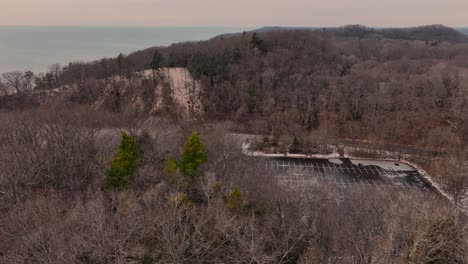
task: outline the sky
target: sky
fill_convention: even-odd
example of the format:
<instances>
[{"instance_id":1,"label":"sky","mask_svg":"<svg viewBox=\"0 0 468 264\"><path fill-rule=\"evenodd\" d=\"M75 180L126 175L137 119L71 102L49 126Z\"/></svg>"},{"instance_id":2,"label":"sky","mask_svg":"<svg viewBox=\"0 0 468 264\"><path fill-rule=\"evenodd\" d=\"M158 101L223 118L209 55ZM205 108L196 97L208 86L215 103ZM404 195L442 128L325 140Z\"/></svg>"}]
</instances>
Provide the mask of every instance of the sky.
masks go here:
<instances>
[{"instance_id":1,"label":"sky","mask_svg":"<svg viewBox=\"0 0 468 264\"><path fill-rule=\"evenodd\" d=\"M0 25L59 26L213 26L230 27L293 26L308 26L313 27L338 26L352 24L359 24L378 27L399 27L435 24L442 24L455 27L462 26L468 26L468 0L0 0Z\"/></svg>"}]
</instances>

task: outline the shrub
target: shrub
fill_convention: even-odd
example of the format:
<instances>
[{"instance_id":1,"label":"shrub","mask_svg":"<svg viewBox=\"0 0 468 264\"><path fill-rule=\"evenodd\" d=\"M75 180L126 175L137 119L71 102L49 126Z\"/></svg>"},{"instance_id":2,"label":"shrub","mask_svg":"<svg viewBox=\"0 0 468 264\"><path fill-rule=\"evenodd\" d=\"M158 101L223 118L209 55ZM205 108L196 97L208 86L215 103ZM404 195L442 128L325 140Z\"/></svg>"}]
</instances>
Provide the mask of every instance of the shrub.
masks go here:
<instances>
[{"instance_id":1,"label":"shrub","mask_svg":"<svg viewBox=\"0 0 468 264\"><path fill-rule=\"evenodd\" d=\"M169 200L169 204L170 204L177 207L183 207L190 208L194 206L193 202L186 194L179 192L170 197Z\"/></svg>"},{"instance_id":2,"label":"shrub","mask_svg":"<svg viewBox=\"0 0 468 264\"><path fill-rule=\"evenodd\" d=\"M229 210L233 211L238 212L242 209L242 204L243 204L242 200L242 196L239 189L236 186L231 193L229 195L226 200L226 206Z\"/></svg>"},{"instance_id":3,"label":"shrub","mask_svg":"<svg viewBox=\"0 0 468 264\"><path fill-rule=\"evenodd\" d=\"M173 174L177 172L178 168L178 164L175 158L171 155L166 159L165 164L165 172L169 174Z\"/></svg>"}]
</instances>

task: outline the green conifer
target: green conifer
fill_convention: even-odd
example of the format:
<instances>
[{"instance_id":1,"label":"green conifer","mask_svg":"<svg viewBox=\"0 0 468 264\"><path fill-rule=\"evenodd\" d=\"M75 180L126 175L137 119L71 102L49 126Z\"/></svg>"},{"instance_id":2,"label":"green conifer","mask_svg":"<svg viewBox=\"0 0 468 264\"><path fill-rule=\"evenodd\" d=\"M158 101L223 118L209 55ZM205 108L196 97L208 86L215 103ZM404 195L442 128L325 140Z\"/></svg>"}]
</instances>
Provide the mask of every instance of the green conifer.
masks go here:
<instances>
[{"instance_id":1,"label":"green conifer","mask_svg":"<svg viewBox=\"0 0 468 264\"><path fill-rule=\"evenodd\" d=\"M109 188L122 188L127 186L130 182L130 177L136 172L137 166L138 154L139 150L135 139L124 132L122 134L121 143L118 151L112 162L111 167L107 174L106 185Z\"/></svg>"}]
</instances>

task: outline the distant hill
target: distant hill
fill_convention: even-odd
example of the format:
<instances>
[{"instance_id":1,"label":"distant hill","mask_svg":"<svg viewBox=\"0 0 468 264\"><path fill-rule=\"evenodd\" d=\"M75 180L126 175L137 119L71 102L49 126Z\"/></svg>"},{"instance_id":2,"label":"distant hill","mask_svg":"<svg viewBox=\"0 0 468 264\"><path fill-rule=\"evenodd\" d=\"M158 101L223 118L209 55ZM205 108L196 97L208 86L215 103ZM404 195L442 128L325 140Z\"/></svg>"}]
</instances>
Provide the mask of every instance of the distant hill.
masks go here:
<instances>
[{"instance_id":1,"label":"distant hill","mask_svg":"<svg viewBox=\"0 0 468 264\"><path fill-rule=\"evenodd\" d=\"M312 30L321 29L318 27L290 27L272 26L267 26L269 27L264 27L254 30L257 32L267 31L278 30Z\"/></svg>"},{"instance_id":2,"label":"distant hill","mask_svg":"<svg viewBox=\"0 0 468 264\"><path fill-rule=\"evenodd\" d=\"M460 42L464 42L468 41L468 37L467 36L452 28L441 25L431 25L429 26L425 26L417 27L402 29L384 29L380 30L383 36L389 38L401 39L412 40L418 40L431 41L436 40L443 41Z\"/></svg>"},{"instance_id":3,"label":"distant hill","mask_svg":"<svg viewBox=\"0 0 468 264\"><path fill-rule=\"evenodd\" d=\"M393 39L411 40L432 41L466 42L468 42L468 28L458 30L441 25L432 25L407 28L373 28L360 25L348 25L341 27L320 28L314 27L265 27L255 30L257 32L280 30L319 30L336 34L340 36L365 38L372 37L377 37Z\"/></svg>"}]
</instances>

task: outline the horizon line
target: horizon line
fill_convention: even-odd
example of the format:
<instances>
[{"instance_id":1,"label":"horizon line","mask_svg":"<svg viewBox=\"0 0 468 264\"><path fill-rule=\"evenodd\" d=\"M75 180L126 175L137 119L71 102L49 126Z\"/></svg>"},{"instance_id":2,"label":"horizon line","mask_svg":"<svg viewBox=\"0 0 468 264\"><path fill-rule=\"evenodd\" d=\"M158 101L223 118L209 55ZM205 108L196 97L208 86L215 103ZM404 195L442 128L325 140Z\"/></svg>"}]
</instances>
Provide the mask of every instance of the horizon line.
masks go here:
<instances>
[{"instance_id":1,"label":"horizon line","mask_svg":"<svg viewBox=\"0 0 468 264\"><path fill-rule=\"evenodd\" d=\"M63 25L29 25L25 24L23 25L19 24L15 25L11 24L0 25L0 27L52 27L63 28L67 27L96 28L110 28L114 27L123 28L247 28L251 29L255 28L259 29L264 28L271 28L275 27L284 28L334 28L357 25L366 27L371 28L409 28L440 25L452 28L468 28L468 25L464 26L451 26L439 23L415 25L397 26L373 26L362 24L354 24L350 24L321 26L293 25L272 25L254 26L248 25L244 26L226 25L171 25L81 25L77 24Z\"/></svg>"}]
</instances>

